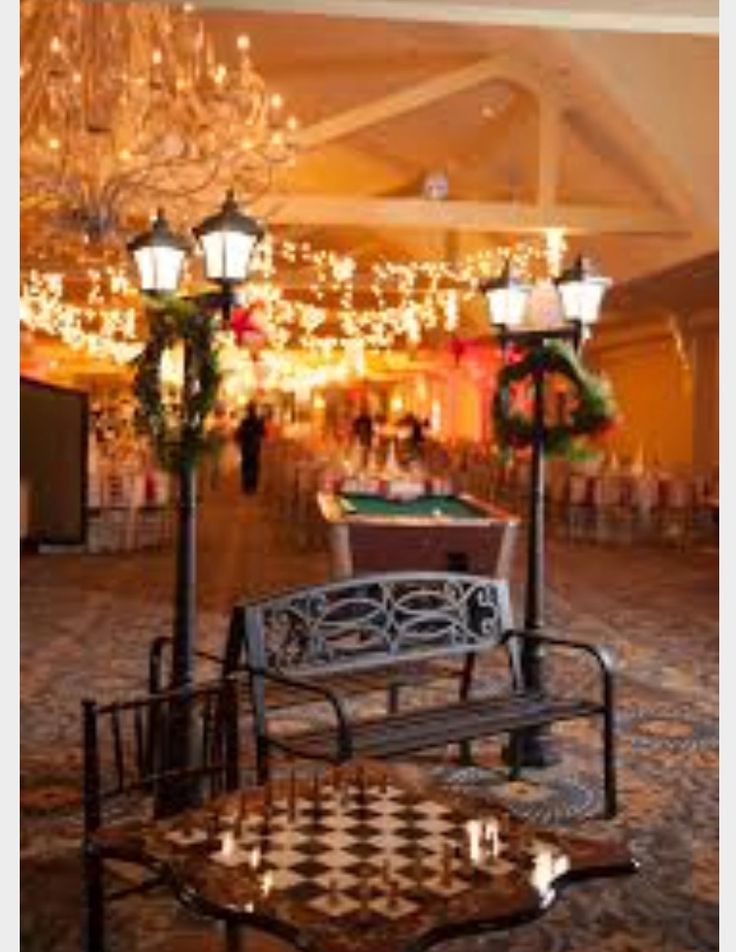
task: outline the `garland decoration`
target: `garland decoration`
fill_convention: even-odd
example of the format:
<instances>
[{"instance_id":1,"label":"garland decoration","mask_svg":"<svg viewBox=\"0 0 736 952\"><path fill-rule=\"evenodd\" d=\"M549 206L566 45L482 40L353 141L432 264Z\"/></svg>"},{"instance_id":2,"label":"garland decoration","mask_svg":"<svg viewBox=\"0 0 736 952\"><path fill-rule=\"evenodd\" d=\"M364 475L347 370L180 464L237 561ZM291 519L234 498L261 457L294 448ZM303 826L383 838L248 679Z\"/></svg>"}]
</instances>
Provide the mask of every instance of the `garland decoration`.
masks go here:
<instances>
[{"instance_id":1,"label":"garland decoration","mask_svg":"<svg viewBox=\"0 0 736 952\"><path fill-rule=\"evenodd\" d=\"M549 455L577 458L587 455L578 442L580 437L600 435L611 428L618 420L618 413L608 380L592 373L585 368L571 346L563 341L552 340L546 342L540 351L529 352L519 360L503 367L498 376L498 384L493 403L493 416L495 432L502 447L519 449L530 446L533 440L534 426L531 419L512 407L511 386L532 376L536 362L540 360L545 374L557 374L572 382L577 392L577 403L570 415L569 421L544 427L544 451Z\"/></svg>"},{"instance_id":2,"label":"garland decoration","mask_svg":"<svg viewBox=\"0 0 736 952\"><path fill-rule=\"evenodd\" d=\"M169 471L180 471L182 467L192 467L209 448L209 440L204 431L204 424L215 403L220 377L217 355L214 345L215 322L192 301L171 295L146 299L149 315L150 333L144 349L134 361L135 375L133 389L138 402L136 421L140 429L151 437L160 464ZM180 342L189 347L194 375L188 399L184 399L184 390L179 410L166 407L163 398L160 372L163 353Z\"/></svg>"}]
</instances>

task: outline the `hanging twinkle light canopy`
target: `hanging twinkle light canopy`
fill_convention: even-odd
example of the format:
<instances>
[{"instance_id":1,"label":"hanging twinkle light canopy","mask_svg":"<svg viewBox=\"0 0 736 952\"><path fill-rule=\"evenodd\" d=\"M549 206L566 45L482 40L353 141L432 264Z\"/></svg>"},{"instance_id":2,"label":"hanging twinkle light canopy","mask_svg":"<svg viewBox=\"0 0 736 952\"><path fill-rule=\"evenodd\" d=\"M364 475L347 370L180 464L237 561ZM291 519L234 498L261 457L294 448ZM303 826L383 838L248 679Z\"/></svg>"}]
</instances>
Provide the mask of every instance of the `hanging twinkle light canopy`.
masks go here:
<instances>
[{"instance_id":1,"label":"hanging twinkle light canopy","mask_svg":"<svg viewBox=\"0 0 736 952\"><path fill-rule=\"evenodd\" d=\"M297 120L285 117L282 96L270 92L252 64L248 36L234 37L228 59L218 59L219 52L192 4L106 3L83 0L21 0L21 199L24 204L53 212L55 223L80 231L88 241L98 241L123 229L124 219L163 204L174 218L184 207L190 216L192 200L209 192L233 186L246 201L269 190L275 169L294 158Z\"/></svg>"},{"instance_id":2,"label":"hanging twinkle light canopy","mask_svg":"<svg viewBox=\"0 0 736 952\"><path fill-rule=\"evenodd\" d=\"M312 245L306 241L296 242L269 235L253 249L252 278L238 302L262 335L268 351L304 350L328 362L356 348L362 353L417 346L456 332L461 318L461 307L476 295L479 280L503 290L507 279L517 282L516 274L522 275L521 306L526 309L530 281L545 270L545 245L535 240L493 246L452 263L444 261L381 261L367 265L349 256ZM130 291L125 270L118 265L86 270L79 276L41 268L26 271L21 284L21 323L27 330L55 336L74 347L95 354L105 353L121 364L142 347L143 324L135 320L136 295ZM156 266L169 270L174 288L185 253L160 215L152 222L152 233L163 239L156 243L161 259ZM243 344L235 328L218 332L222 348L236 352ZM294 275L305 277L295 296L288 286ZM125 333L121 336L120 313L125 314ZM503 280L488 278L500 267Z\"/></svg>"}]
</instances>

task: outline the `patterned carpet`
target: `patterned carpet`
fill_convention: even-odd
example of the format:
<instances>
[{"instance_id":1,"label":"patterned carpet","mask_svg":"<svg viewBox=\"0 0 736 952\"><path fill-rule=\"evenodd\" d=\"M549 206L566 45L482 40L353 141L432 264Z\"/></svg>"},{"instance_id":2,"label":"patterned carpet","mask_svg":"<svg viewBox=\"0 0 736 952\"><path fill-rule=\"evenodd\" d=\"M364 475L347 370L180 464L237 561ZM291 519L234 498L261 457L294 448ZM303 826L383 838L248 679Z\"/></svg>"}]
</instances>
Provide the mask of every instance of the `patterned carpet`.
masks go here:
<instances>
[{"instance_id":1,"label":"patterned carpet","mask_svg":"<svg viewBox=\"0 0 736 952\"><path fill-rule=\"evenodd\" d=\"M563 756L559 767L526 773L522 782L508 783L501 768L500 743L491 741L476 748L477 767L459 768L449 760L427 762L436 777L489 803L500 799L521 815L549 824L570 824L584 833L621 836L642 864L638 876L573 886L541 920L508 933L446 943L442 952L594 952L703 952L718 949L718 556L712 551L610 549L553 541L548 545L546 613L551 631L611 646L619 662L618 727L621 813L614 822L595 819L601 803L599 737L585 724L554 729ZM21 944L23 952L71 952L80 948L80 698L110 699L143 688L149 640L170 629L173 558L171 551L116 555L51 554L24 558L21 565ZM329 571L326 552L299 552L284 525L268 515L258 498L241 499L228 487L203 502L199 546L199 646L217 648L222 641L228 608L236 598L326 579ZM180 910L163 893L119 903L110 912L112 952L208 951L223 946L217 928ZM252 952L287 949L275 940L253 935ZM516 603L522 596L520 551L513 583Z\"/></svg>"}]
</instances>

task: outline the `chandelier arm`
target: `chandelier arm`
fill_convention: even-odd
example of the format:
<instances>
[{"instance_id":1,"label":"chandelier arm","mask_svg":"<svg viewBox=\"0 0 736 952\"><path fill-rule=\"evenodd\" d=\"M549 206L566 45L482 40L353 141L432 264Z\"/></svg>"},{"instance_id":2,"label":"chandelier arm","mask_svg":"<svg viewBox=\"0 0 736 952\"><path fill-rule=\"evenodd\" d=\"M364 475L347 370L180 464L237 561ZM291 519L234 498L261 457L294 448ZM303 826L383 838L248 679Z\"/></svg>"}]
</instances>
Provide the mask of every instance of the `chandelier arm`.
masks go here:
<instances>
[{"instance_id":1,"label":"chandelier arm","mask_svg":"<svg viewBox=\"0 0 736 952\"><path fill-rule=\"evenodd\" d=\"M271 101L266 83L247 57L223 76L202 17L189 18L167 7L90 5L87 0L21 0L21 42L24 66L21 83L21 145L22 149L21 206L36 234L44 234L44 246L58 256L61 247L54 247L53 232L74 228L95 243L115 230L142 197L155 194L159 199L184 203L223 180L238 181L248 196L261 198L272 188L277 167L294 155L297 147L282 124L271 122ZM35 220L47 209L48 228ZM243 130L244 140L231 136L236 128Z\"/></svg>"},{"instance_id":2,"label":"chandelier arm","mask_svg":"<svg viewBox=\"0 0 736 952\"><path fill-rule=\"evenodd\" d=\"M51 198L58 198L61 191L72 192L77 199L85 197L79 180L74 178L61 175L46 174L40 175L21 177L21 188L25 187L32 190L32 194L21 195L21 202L33 201L40 198L39 192Z\"/></svg>"},{"instance_id":3,"label":"chandelier arm","mask_svg":"<svg viewBox=\"0 0 736 952\"><path fill-rule=\"evenodd\" d=\"M29 15L30 22L26 27L24 39L21 48L28 53L27 62L33 63L33 69L28 76L24 75L21 84L20 133L22 139L34 125L34 120L45 90L44 76L50 48L50 37L55 34L56 22L55 16L49 16L39 7ZM32 6L31 2L26 4L27 8Z\"/></svg>"},{"instance_id":4,"label":"chandelier arm","mask_svg":"<svg viewBox=\"0 0 736 952\"><path fill-rule=\"evenodd\" d=\"M20 136L21 142L29 137L34 128L36 115L40 110L44 91L44 87L40 73L28 80L24 80L24 84L27 83L25 90L21 87L20 120Z\"/></svg>"},{"instance_id":5,"label":"chandelier arm","mask_svg":"<svg viewBox=\"0 0 736 952\"><path fill-rule=\"evenodd\" d=\"M215 168L207 173L205 178L201 183L184 190L172 190L156 185L147 184L141 177L150 174L152 170L171 168L170 164L165 162L155 163L136 170L115 176L109 183L111 188L117 193L122 193L132 186L148 191L154 191L163 197L188 196L202 190L213 183L220 171L220 162L216 158L212 160L216 163Z\"/></svg>"},{"instance_id":6,"label":"chandelier arm","mask_svg":"<svg viewBox=\"0 0 736 952\"><path fill-rule=\"evenodd\" d=\"M268 181L258 192L253 192L249 195L248 199L251 203L256 202L272 191L273 187L274 173L274 169L270 168L267 169Z\"/></svg>"}]
</instances>

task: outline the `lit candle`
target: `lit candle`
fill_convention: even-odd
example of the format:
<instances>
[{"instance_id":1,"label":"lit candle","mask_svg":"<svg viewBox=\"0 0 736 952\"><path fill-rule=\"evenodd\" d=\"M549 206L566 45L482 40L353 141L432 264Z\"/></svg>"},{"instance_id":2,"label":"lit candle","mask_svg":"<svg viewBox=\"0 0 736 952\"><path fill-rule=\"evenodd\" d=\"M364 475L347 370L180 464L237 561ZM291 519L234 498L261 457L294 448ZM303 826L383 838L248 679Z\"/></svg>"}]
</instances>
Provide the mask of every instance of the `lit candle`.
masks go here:
<instances>
[{"instance_id":1,"label":"lit candle","mask_svg":"<svg viewBox=\"0 0 736 952\"><path fill-rule=\"evenodd\" d=\"M256 846L251 850L250 859L250 864L253 870L257 870L259 868L261 861L261 852L260 847Z\"/></svg>"},{"instance_id":2,"label":"lit candle","mask_svg":"<svg viewBox=\"0 0 736 952\"><path fill-rule=\"evenodd\" d=\"M483 837L486 843L490 845L491 858L496 858L499 853L499 825L496 819L491 818L486 820L483 825Z\"/></svg>"},{"instance_id":3,"label":"lit candle","mask_svg":"<svg viewBox=\"0 0 736 952\"><path fill-rule=\"evenodd\" d=\"M229 830L223 833L221 840L221 853L224 858L229 859L232 857L235 852L235 841L233 832Z\"/></svg>"},{"instance_id":4,"label":"lit candle","mask_svg":"<svg viewBox=\"0 0 736 952\"><path fill-rule=\"evenodd\" d=\"M544 894L548 892L554 873L554 867L552 851L550 847L537 842L534 846L534 864L531 876L531 880L532 884L540 893Z\"/></svg>"},{"instance_id":5,"label":"lit candle","mask_svg":"<svg viewBox=\"0 0 736 952\"><path fill-rule=\"evenodd\" d=\"M476 820L469 820L466 825L466 831L468 836L469 846L469 854L471 862L475 865L480 865L482 858L482 850L481 845L483 838L483 828L481 822Z\"/></svg>"},{"instance_id":6,"label":"lit candle","mask_svg":"<svg viewBox=\"0 0 736 952\"><path fill-rule=\"evenodd\" d=\"M267 870L262 877L261 886L263 896L266 897L269 895L272 890L273 886L273 874L271 870Z\"/></svg>"}]
</instances>

